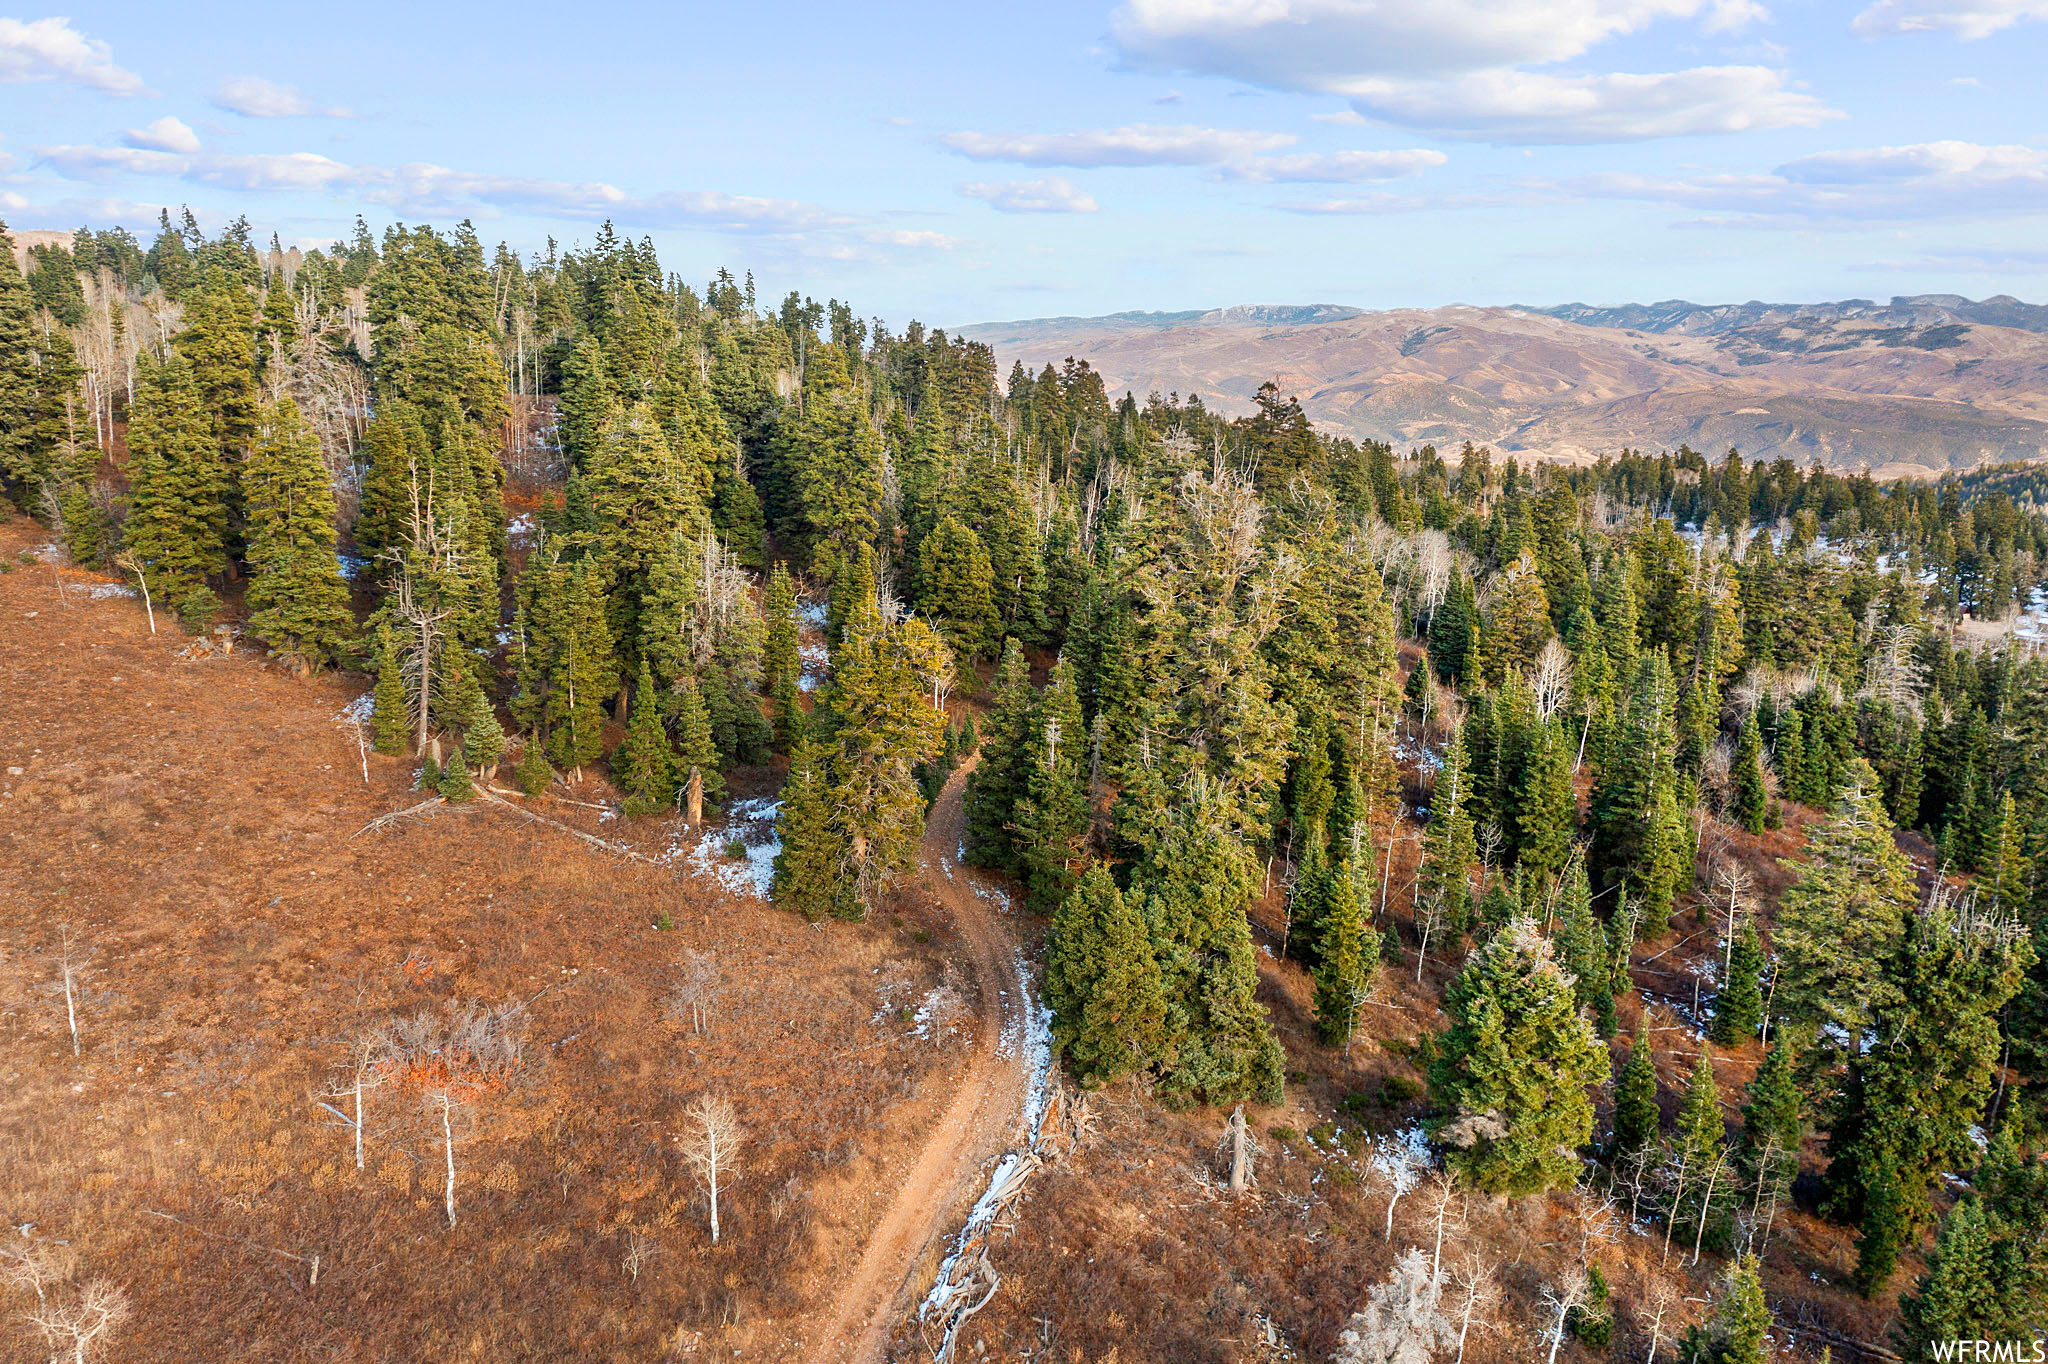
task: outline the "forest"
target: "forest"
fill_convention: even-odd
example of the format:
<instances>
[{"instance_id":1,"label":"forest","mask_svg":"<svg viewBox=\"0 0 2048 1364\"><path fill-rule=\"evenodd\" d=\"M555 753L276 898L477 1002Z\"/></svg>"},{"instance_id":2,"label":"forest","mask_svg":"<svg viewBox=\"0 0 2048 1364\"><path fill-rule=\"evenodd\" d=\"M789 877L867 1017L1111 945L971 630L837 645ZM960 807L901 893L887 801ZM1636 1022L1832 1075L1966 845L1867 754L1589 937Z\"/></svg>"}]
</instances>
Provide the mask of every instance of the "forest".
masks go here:
<instances>
[{"instance_id":1,"label":"forest","mask_svg":"<svg viewBox=\"0 0 2048 1364\"><path fill-rule=\"evenodd\" d=\"M615 804L622 823L711 820L737 787L775 791L772 903L804 920L872 925L904 891L937 793L968 765L960 860L1017 887L1068 1082L1240 1132L1238 1155L1302 1143L1267 1119L1309 1071L1414 1036L1373 1156L1390 1243L1401 1196L1433 1171L1450 1201L1590 1200L1696 1286L1694 1308L1654 1308L1649 1280L1611 1283L1596 1245L1541 1284L1509 1284L1525 1333L1498 1355L1759 1364L1789 1347L1776 1299L1792 1249L1833 1228L1875 1329L1799 1348L1917 1359L1952 1340L2033 1341L2048 1322L2048 962L2034 944L2048 911L2048 665L2013 621L2042 606L2048 554L2039 469L2004 465L1920 484L1679 449L1562 466L1324 436L1274 384L1240 417L1173 395L1111 395L1085 361L1002 374L990 348L792 293L771 304L747 274L689 284L607 224L587 248L487 252L474 229L396 225L305 253L165 216L149 245L115 229L17 253L0 231L0 483L76 564L131 584L154 629L245 637L290 674L361 673L375 752L418 765L418 799L465 803L499 782ZM1312 1332L1346 1362L1463 1359L1482 1287L1447 1261L1441 1216L1381 1282L1351 1284ZM1275 1025L1276 980L1301 982L1308 1031ZM1429 1011L1390 1029L1390 999Z\"/></svg>"}]
</instances>

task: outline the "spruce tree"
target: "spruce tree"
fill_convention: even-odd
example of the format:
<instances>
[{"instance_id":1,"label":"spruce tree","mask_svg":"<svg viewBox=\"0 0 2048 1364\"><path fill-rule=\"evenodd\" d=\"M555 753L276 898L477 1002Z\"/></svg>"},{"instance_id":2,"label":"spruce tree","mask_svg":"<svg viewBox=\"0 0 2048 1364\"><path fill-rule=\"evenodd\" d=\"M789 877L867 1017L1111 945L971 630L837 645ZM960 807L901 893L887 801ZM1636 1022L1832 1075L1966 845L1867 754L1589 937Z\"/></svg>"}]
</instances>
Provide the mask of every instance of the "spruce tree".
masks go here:
<instances>
[{"instance_id":1,"label":"spruce tree","mask_svg":"<svg viewBox=\"0 0 2048 1364\"><path fill-rule=\"evenodd\" d=\"M1670 1137L1665 1169L1669 1183L1667 1212L1680 1245L1698 1239L1707 1249L1724 1249L1731 1238L1736 1179L1729 1168L1726 1133L1710 1049L1702 1048Z\"/></svg>"},{"instance_id":2,"label":"spruce tree","mask_svg":"<svg viewBox=\"0 0 2048 1364\"><path fill-rule=\"evenodd\" d=\"M846 855L845 837L834 820L824 748L808 738L792 751L789 773L784 785L776 829L781 847L774 860L772 897L814 921L829 915L847 915L853 900L842 872Z\"/></svg>"},{"instance_id":3,"label":"spruce tree","mask_svg":"<svg viewBox=\"0 0 2048 1364\"><path fill-rule=\"evenodd\" d=\"M1612 1155L1617 1159L1633 1156L1650 1148L1658 1140L1662 1114L1657 1102L1658 1082L1647 1017L1639 1025L1628 1056L1616 1082L1614 1128Z\"/></svg>"},{"instance_id":4,"label":"spruce tree","mask_svg":"<svg viewBox=\"0 0 2048 1364\"><path fill-rule=\"evenodd\" d=\"M2006 1314L1993 1273L1993 1239L1982 1200L1974 1195L1958 1200L1944 1221L1915 1290L1901 1299L1898 1338L1904 1359L1934 1358L1938 1343L1963 1340L1995 1339L2002 1335Z\"/></svg>"},{"instance_id":5,"label":"spruce tree","mask_svg":"<svg viewBox=\"0 0 2048 1364\"><path fill-rule=\"evenodd\" d=\"M799 698L801 678L800 630L793 584L786 565L779 561L769 575L765 598L766 638L762 664L762 689L773 705L776 752L788 752L803 728L804 715Z\"/></svg>"},{"instance_id":6,"label":"spruce tree","mask_svg":"<svg viewBox=\"0 0 2048 1364\"><path fill-rule=\"evenodd\" d=\"M445 766L441 768L435 787L446 800L458 803L472 799L475 793L472 777L460 746L455 746Z\"/></svg>"},{"instance_id":7,"label":"spruce tree","mask_svg":"<svg viewBox=\"0 0 2048 1364\"><path fill-rule=\"evenodd\" d=\"M543 744L536 737L530 736L523 743L521 756L514 769L514 777L522 791L529 797L542 795L553 782L557 775L546 757Z\"/></svg>"},{"instance_id":8,"label":"spruce tree","mask_svg":"<svg viewBox=\"0 0 2048 1364\"><path fill-rule=\"evenodd\" d=\"M1431 1124L1432 1138L1452 1148L1446 1161L1463 1182L1484 1192L1519 1196L1573 1185L1580 1174L1576 1152L1591 1136L1594 1110L1586 1089L1608 1077L1608 1062L1589 1024L1580 1016L1570 980L1553 958L1551 945L1530 920L1517 918L1474 954L1446 992L1445 1009L1453 1023L1442 1036L1429 1079L1437 1113Z\"/></svg>"},{"instance_id":9,"label":"spruce tree","mask_svg":"<svg viewBox=\"0 0 2048 1364\"><path fill-rule=\"evenodd\" d=\"M1570 854L1576 825L1576 796L1573 788L1571 746L1560 724L1553 719L1539 722L1535 742L1528 750L1514 799L1513 822L1519 861L1537 885L1548 886L1563 868Z\"/></svg>"},{"instance_id":10,"label":"spruce tree","mask_svg":"<svg viewBox=\"0 0 2048 1364\"><path fill-rule=\"evenodd\" d=\"M405 753L412 733L412 719L410 713L411 694L403 679L399 651L390 629L388 625L379 627L376 639L376 679L373 694L373 716L374 746L379 753L395 756Z\"/></svg>"},{"instance_id":11,"label":"spruce tree","mask_svg":"<svg viewBox=\"0 0 2048 1364\"><path fill-rule=\"evenodd\" d=\"M1902 935L1916 892L1910 864L1895 846L1891 825L1870 783L1853 784L1830 819L1812 828L1806 860L1784 864L1799 877L1782 897L1774 937L1780 963L1773 1008L1795 1025L1823 1035L1833 1047L1856 1049L1876 1010L1893 990L1882 973Z\"/></svg>"},{"instance_id":12,"label":"spruce tree","mask_svg":"<svg viewBox=\"0 0 2048 1364\"><path fill-rule=\"evenodd\" d=\"M966 825L964 860L970 865L1001 870L1014 870L1016 854L1009 830L1026 776L1030 724L1036 700L1020 645L1013 637L1007 641L992 684L990 710L982 721L980 759L969 779L964 798Z\"/></svg>"},{"instance_id":13,"label":"spruce tree","mask_svg":"<svg viewBox=\"0 0 2048 1364\"><path fill-rule=\"evenodd\" d=\"M1705 1325L1689 1328L1678 1353L1682 1364L1771 1364L1772 1352L1769 1331L1773 1319L1762 1287L1760 1262L1756 1254L1744 1254L1729 1269L1725 1287L1716 1303L1713 1315Z\"/></svg>"},{"instance_id":14,"label":"spruce tree","mask_svg":"<svg viewBox=\"0 0 2048 1364\"><path fill-rule=\"evenodd\" d=\"M1281 1100L1286 1059L1263 1006L1257 1000L1258 968L1248 922L1241 910L1226 917L1184 1003L1189 1023L1160 1086L1162 1097L1173 1103L1198 1102L1220 1106L1249 1101L1273 1105Z\"/></svg>"},{"instance_id":15,"label":"spruce tree","mask_svg":"<svg viewBox=\"0 0 2048 1364\"><path fill-rule=\"evenodd\" d=\"M25 510L32 506L48 470L34 430L34 394L37 386L34 360L35 300L18 264L13 239L0 224L0 488Z\"/></svg>"},{"instance_id":16,"label":"spruce tree","mask_svg":"<svg viewBox=\"0 0 2048 1364\"><path fill-rule=\"evenodd\" d=\"M1736 1166L1743 1178L1751 1216L1766 1215L1787 1203L1799 1166L1804 1137L1803 1098L1796 1073L1793 1049L1781 1041L1770 1047L1746 1091L1736 1149Z\"/></svg>"},{"instance_id":17,"label":"spruce tree","mask_svg":"<svg viewBox=\"0 0 2048 1364\"><path fill-rule=\"evenodd\" d=\"M699 779L703 796L708 801L716 801L724 795L724 781L719 765L719 753L712 735L709 713L704 701L702 688L684 679L677 699L675 716L674 779L677 786L687 789L693 776Z\"/></svg>"},{"instance_id":18,"label":"spruce tree","mask_svg":"<svg viewBox=\"0 0 2048 1364\"><path fill-rule=\"evenodd\" d=\"M659 698L647 660L641 659L627 733L614 758L616 780L626 793L623 810L628 816L644 816L670 807L676 792L675 756L660 711Z\"/></svg>"},{"instance_id":19,"label":"spruce tree","mask_svg":"<svg viewBox=\"0 0 2048 1364\"><path fill-rule=\"evenodd\" d=\"M1762 764L1762 740L1756 713L1753 709L1745 719L1741 730L1730 779L1729 818L1753 834L1760 834L1765 827L1768 799Z\"/></svg>"},{"instance_id":20,"label":"spruce tree","mask_svg":"<svg viewBox=\"0 0 2048 1364\"><path fill-rule=\"evenodd\" d=\"M1326 1045L1348 1047L1357 1028L1363 1001L1369 996L1378 973L1380 950L1379 936L1371 927L1368 897L1361 891L1359 869L1349 858L1338 865L1330 879L1328 902L1320 922L1318 962L1315 972L1314 1010L1319 1036Z\"/></svg>"},{"instance_id":21,"label":"spruce tree","mask_svg":"<svg viewBox=\"0 0 2048 1364\"><path fill-rule=\"evenodd\" d=\"M1575 859L1563 883L1556 941L1559 963L1572 975L1574 992L1581 1009L1589 1015L1600 1038L1611 1036L1616 1028L1615 1004L1607 958L1607 944L1603 927L1593 912L1591 889L1582 859Z\"/></svg>"},{"instance_id":22,"label":"spruce tree","mask_svg":"<svg viewBox=\"0 0 2048 1364\"><path fill-rule=\"evenodd\" d=\"M988 554L977 534L948 513L919 546L913 593L915 608L936 621L962 659L973 659L991 650L997 643L1000 621L995 601L995 581Z\"/></svg>"},{"instance_id":23,"label":"spruce tree","mask_svg":"<svg viewBox=\"0 0 2048 1364\"><path fill-rule=\"evenodd\" d=\"M1437 774L1430 818L1423 831L1417 893L1419 901L1452 933L1463 932L1471 920L1470 866L1477 860L1476 834L1468 806L1469 799L1466 751L1462 733L1453 733L1446 747L1443 764Z\"/></svg>"},{"instance_id":24,"label":"spruce tree","mask_svg":"<svg viewBox=\"0 0 2048 1364\"><path fill-rule=\"evenodd\" d=\"M1094 864L1054 914L1049 935L1045 991L1053 1016L1053 1039L1083 1087L1102 1085L1153 1063L1164 1045L1166 1005L1158 966L1140 908L1119 890L1104 864Z\"/></svg>"},{"instance_id":25,"label":"spruce tree","mask_svg":"<svg viewBox=\"0 0 2048 1364\"><path fill-rule=\"evenodd\" d=\"M179 355L161 363L145 362L140 369L128 430L130 506L124 531L128 549L140 565L154 595L170 604L189 630L201 629L220 607L206 580L228 568L226 480L190 365Z\"/></svg>"},{"instance_id":26,"label":"spruce tree","mask_svg":"<svg viewBox=\"0 0 2048 1364\"><path fill-rule=\"evenodd\" d=\"M1030 905L1047 913L1062 903L1073 886L1072 866L1079 857L1090 824L1085 779L1085 737L1071 670L1063 659L1053 669L1027 734L1024 778L1008 829Z\"/></svg>"},{"instance_id":27,"label":"spruce tree","mask_svg":"<svg viewBox=\"0 0 2048 1364\"><path fill-rule=\"evenodd\" d=\"M1738 1045L1755 1036L1762 1023L1764 1004L1761 974L1766 964L1762 945L1753 920L1745 919L1737 934L1728 956L1727 974L1715 996L1709 1038L1716 1043L1725 1046Z\"/></svg>"},{"instance_id":28,"label":"spruce tree","mask_svg":"<svg viewBox=\"0 0 2048 1364\"><path fill-rule=\"evenodd\" d=\"M335 499L316 438L289 397L261 409L256 439L243 470L242 482L248 525L247 562L253 576L247 592L250 631L271 644L273 650L306 671L344 660L358 631L335 553Z\"/></svg>"}]
</instances>

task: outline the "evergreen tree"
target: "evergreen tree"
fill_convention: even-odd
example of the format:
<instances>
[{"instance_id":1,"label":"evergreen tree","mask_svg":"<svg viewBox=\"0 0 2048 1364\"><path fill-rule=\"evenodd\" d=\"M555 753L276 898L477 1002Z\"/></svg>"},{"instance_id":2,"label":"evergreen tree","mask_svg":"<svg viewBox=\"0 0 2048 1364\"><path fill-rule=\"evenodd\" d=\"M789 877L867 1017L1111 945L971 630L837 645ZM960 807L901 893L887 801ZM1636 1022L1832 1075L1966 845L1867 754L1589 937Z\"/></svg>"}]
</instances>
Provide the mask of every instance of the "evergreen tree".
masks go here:
<instances>
[{"instance_id":1,"label":"evergreen tree","mask_svg":"<svg viewBox=\"0 0 2048 1364\"><path fill-rule=\"evenodd\" d=\"M1554 719L1538 722L1536 739L1527 751L1513 806L1513 820L1519 863L1537 885L1547 886L1559 874L1570 854L1576 823L1576 798L1572 781L1571 748L1561 726Z\"/></svg>"},{"instance_id":2,"label":"evergreen tree","mask_svg":"<svg viewBox=\"0 0 2048 1364\"><path fill-rule=\"evenodd\" d=\"M702 794L707 801L716 801L724 795L724 783L719 764L719 752L713 738L709 712L704 700L704 689L684 678L676 701L674 725L676 740L674 752L674 775L676 783L686 791L693 778L700 782Z\"/></svg>"},{"instance_id":3,"label":"evergreen tree","mask_svg":"<svg viewBox=\"0 0 2048 1364\"><path fill-rule=\"evenodd\" d=\"M1356 1029L1361 1005L1371 992L1379 968L1379 937L1371 928L1368 901L1361 892L1356 861L1348 859L1338 865L1330 879L1328 902L1319 926L1319 958L1315 973L1314 1011L1319 1035L1327 1045L1348 1047Z\"/></svg>"},{"instance_id":4,"label":"evergreen tree","mask_svg":"<svg viewBox=\"0 0 2048 1364\"><path fill-rule=\"evenodd\" d=\"M1770 1047L1748 1087L1741 1111L1741 1129L1736 1148L1736 1163L1748 1191L1751 1216L1777 1208L1790 1198L1792 1183L1798 1171L1805 1132L1801 1096L1792 1049L1781 1042Z\"/></svg>"},{"instance_id":5,"label":"evergreen tree","mask_svg":"<svg viewBox=\"0 0 2048 1364\"><path fill-rule=\"evenodd\" d=\"M251 632L270 643L274 651L306 670L343 661L357 632L335 551L335 500L316 438L289 397L262 409L255 441L242 472L249 530L248 565L253 576L247 592Z\"/></svg>"},{"instance_id":6,"label":"evergreen tree","mask_svg":"<svg viewBox=\"0 0 2048 1364\"><path fill-rule=\"evenodd\" d=\"M991 650L999 639L1000 621L995 602L995 582L987 551L977 534L948 513L919 545L913 597L916 608L936 621L960 657L973 659Z\"/></svg>"},{"instance_id":7,"label":"evergreen tree","mask_svg":"<svg viewBox=\"0 0 2048 1364\"><path fill-rule=\"evenodd\" d=\"M458 803L472 799L475 793L471 775L461 748L457 745L451 754L447 763L440 771L435 787L442 796L451 802Z\"/></svg>"},{"instance_id":8,"label":"evergreen tree","mask_svg":"<svg viewBox=\"0 0 2048 1364\"><path fill-rule=\"evenodd\" d=\"M1527 919L1517 919L1479 950L1446 992L1445 1009L1453 1023L1444 1034L1429 1078L1437 1112L1431 1126L1433 1138L1453 1148L1446 1162L1469 1185L1492 1194L1524 1195L1575 1184L1580 1169L1575 1153L1591 1136L1594 1112L1586 1088L1607 1078L1608 1064L1589 1024L1580 1016L1570 980L1553 959L1550 942Z\"/></svg>"},{"instance_id":9,"label":"evergreen tree","mask_svg":"<svg viewBox=\"0 0 2048 1364\"><path fill-rule=\"evenodd\" d=\"M1104 865L1093 865L1054 915L1049 936L1045 994L1052 1012L1054 1040L1078 1079L1086 1088L1107 1083L1153 1063L1165 1043L1165 1000L1158 966L1139 907L1120 891Z\"/></svg>"},{"instance_id":10,"label":"evergreen tree","mask_svg":"<svg viewBox=\"0 0 2048 1364\"><path fill-rule=\"evenodd\" d=\"M964 793L966 827L964 860L970 865L1002 870L1014 870L1016 853L1009 831L1028 771L1026 764L1036 697L1030 682L1029 667L1015 638L1007 641L991 687L991 707L981 724L981 756Z\"/></svg>"},{"instance_id":11,"label":"evergreen tree","mask_svg":"<svg viewBox=\"0 0 2048 1364\"><path fill-rule=\"evenodd\" d=\"M406 751L412 728L410 712L410 693L403 680L398 649L389 626L379 626L376 642L376 679L373 694L373 727L376 751L388 755L401 755Z\"/></svg>"},{"instance_id":12,"label":"evergreen tree","mask_svg":"<svg viewBox=\"0 0 2048 1364\"><path fill-rule=\"evenodd\" d=\"M1903 1357L1911 1359L1934 1358L1938 1342L2001 1338L2007 1314L1994 1277L1992 1236L1983 1202L1973 1195L1958 1200L1944 1221L1914 1292L1901 1298L1898 1337Z\"/></svg>"},{"instance_id":13,"label":"evergreen tree","mask_svg":"<svg viewBox=\"0 0 2048 1364\"><path fill-rule=\"evenodd\" d=\"M165 362L141 365L128 429L130 506L125 532L128 550L139 561L154 596L169 602L189 630L201 628L220 607L206 579L227 569L225 478L190 366L180 355Z\"/></svg>"},{"instance_id":14,"label":"evergreen tree","mask_svg":"<svg viewBox=\"0 0 2048 1364\"><path fill-rule=\"evenodd\" d=\"M1694 1070L1671 1135L1666 1164L1669 1197L1668 1212L1675 1233L1698 1239L1706 1248L1725 1249L1731 1237L1735 1198L1734 1175L1729 1169L1726 1133L1710 1049L1704 1047Z\"/></svg>"},{"instance_id":15,"label":"evergreen tree","mask_svg":"<svg viewBox=\"0 0 2048 1364\"><path fill-rule=\"evenodd\" d=\"M1084 733L1071 671L1063 658L1053 669L1028 731L1024 778L1008 829L1030 905L1046 913L1063 902L1073 885L1072 865L1078 860L1090 824L1084 765Z\"/></svg>"},{"instance_id":16,"label":"evergreen tree","mask_svg":"<svg viewBox=\"0 0 2048 1364\"><path fill-rule=\"evenodd\" d=\"M1583 861L1575 859L1563 883L1556 948L1559 964L1572 975L1574 993L1580 1008L1592 1019L1597 1034L1603 1038L1613 1035L1616 1027L1615 1005L1607 959L1607 943L1602 926L1593 912L1591 889Z\"/></svg>"},{"instance_id":17,"label":"evergreen tree","mask_svg":"<svg viewBox=\"0 0 2048 1364\"><path fill-rule=\"evenodd\" d=\"M1690 1327L1679 1349L1680 1364L1771 1364L1772 1348L1769 1333L1772 1319L1762 1286L1760 1261L1755 1254L1745 1254L1729 1269L1726 1287L1717 1302L1712 1318L1703 1326Z\"/></svg>"},{"instance_id":18,"label":"evergreen tree","mask_svg":"<svg viewBox=\"0 0 2048 1364\"><path fill-rule=\"evenodd\" d=\"M788 752L802 731L804 716L799 699L801 676L800 631L793 585L787 566L778 562L769 576L766 592L766 643L763 655L762 688L773 704L776 751Z\"/></svg>"},{"instance_id":19,"label":"evergreen tree","mask_svg":"<svg viewBox=\"0 0 2048 1364\"><path fill-rule=\"evenodd\" d=\"M1760 834L1765 827L1768 799L1762 765L1762 740L1756 713L1753 709L1745 719L1740 734L1731 777L1729 818L1753 834Z\"/></svg>"},{"instance_id":20,"label":"evergreen tree","mask_svg":"<svg viewBox=\"0 0 2048 1364\"><path fill-rule=\"evenodd\" d=\"M1715 996L1713 1018L1709 1034L1711 1040L1723 1046L1737 1045L1755 1036L1762 1023L1764 1000L1761 976L1766 964L1762 945L1753 921L1745 919L1728 954L1727 974Z\"/></svg>"},{"instance_id":21,"label":"evergreen tree","mask_svg":"<svg viewBox=\"0 0 2048 1364\"><path fill-rule=\"evenodd\" d=\"M825 751L816 741L805 739L792 751L789 774L784 786L777 827L781 847L774 860L772 892L776 901L790 906L813 921L828 915L848 916L855 909L849 886L841 876L846 856L846 839L834 820Z\"/></svg>"},{"instance_id":22,"label":"evergreen tree","mask_svg":"<svg viewBox=\"0 0 2048 1364\"><path fill-rule=\"evenodd\" d=\"M1443 764L1436 776L1434 803L1422 835L1422 849L1417 888L1418 903L1424 905L1452 932L1463 932L1471 920L1470 867L1478 858L1475 828L1468 807L1466 752L1462 733L1454 733L1446 746Z\"/></svg>"},{"instance_id":23,"label":"evergreen tree","mask_svg":"<svg viewBox=\"0 0 2048 1364\"><path fill-rule=\"evenodd\" d=\"M1648 1150L1658 1139L1661 1123L1661 1111L1657 1102L1658 1081L1646 1015L1635 1035L1628 1058L1620 1072L1615 1091L1615 1127L1611 1154L1618 1159Z\"/></svg>"},{"instance_id":24,"label":"evergreen tree","mask_svg":"<svg viewBox=\"0 0 2048 1364\"><path fill-rule=\"evenodd\" d=\"M514 769L514 776L521 790L530 797L542 795L553 782L557 775L545 756L544 748L537 738L529 738L523 745L521 756Z\"/></svg>"},{"instance_id":25,"label":"evergreen tree","mask_svg":"<svg viewBox=\"0 0 2048 1364\"><path fill-rule=\"evenodd\" d=\"M1784 864L1799 877L1782 898L1774 938L1780 962L1774 1006L1787 1020L1810 1031L1823 1030L1834 1046L1857 1047L1876 1010L1892 991L1881 970L1901 938L1916 893L1910 866L1894 844L1891 824L1869 782L1853 785L1832 817L1811 830L1807 860Z\"/></svg>"},{"instance_id":26,"label":"evergreen tree","mask_svg":"<svg viewBox=\"0 0 2048 1364\"><path fill-rule=\"evenodd\" d=\"M657 812L672 805L676 790L675 757L660 713L659 698L647 660L641 659L628 731L614 759L616 780L626 793L623 809L628 816L641 816Z\"/></svg>"}]
</instances>

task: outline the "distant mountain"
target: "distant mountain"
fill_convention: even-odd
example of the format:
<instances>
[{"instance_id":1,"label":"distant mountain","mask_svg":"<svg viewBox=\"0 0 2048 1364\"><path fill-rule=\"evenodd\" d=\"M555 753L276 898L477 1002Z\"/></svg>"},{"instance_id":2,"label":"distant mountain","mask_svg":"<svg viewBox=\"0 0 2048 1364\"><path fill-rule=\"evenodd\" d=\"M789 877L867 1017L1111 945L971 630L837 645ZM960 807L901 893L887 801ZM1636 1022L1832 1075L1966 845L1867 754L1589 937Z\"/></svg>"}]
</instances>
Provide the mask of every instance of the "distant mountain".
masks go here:
<instances>
[{"instance_id":1,"label":"distant mountain","mask_svg":"<svg viewBox=\"0 0 2048 1364\"><path fill-rule=\"evenodd\" d=\"M1872 469L1883 477L1925 475L1984 462L2048 458L2048 308L2001 296L1977 302L1947 294L1805 305L1662 303L1613 307L1447 308L1372 312L1335 305L1267 306L975 324L957 331L993 345L1005 369L1014 358L1034 369L1076 355L1100 369L1112 392L1199 394L1211 408L1246 413L1260 384L1275 381L1327 429L1400 445L1478 443L1523 456L1585 460L1626 446L1655 450L1685 444L1716 454L1734 445L1749 457Z\"/></svg>"}]
</instances>

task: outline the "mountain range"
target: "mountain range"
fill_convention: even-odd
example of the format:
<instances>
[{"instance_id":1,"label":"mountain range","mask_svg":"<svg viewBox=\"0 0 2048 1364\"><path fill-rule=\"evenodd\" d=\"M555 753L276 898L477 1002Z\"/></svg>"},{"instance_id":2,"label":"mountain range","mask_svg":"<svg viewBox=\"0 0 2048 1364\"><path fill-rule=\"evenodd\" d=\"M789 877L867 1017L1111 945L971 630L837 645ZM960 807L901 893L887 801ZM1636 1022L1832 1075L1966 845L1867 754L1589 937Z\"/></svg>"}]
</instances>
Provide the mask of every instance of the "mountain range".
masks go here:
<instances>
[{"instance_id":1,"label":"mountain range","mask_svg":"<svg viewBox=\"0 0 2048 1364\"><path fill-rule=\"evenodd\" d=\"M1453 448L1468 440L1520 457L1587 460L1625 448L1659 450L1684 444L1716 456L1733 446L1747 457L1870 469L1880 478L1926 476L1986 462L2048 458L2048 307L2001 295L1976 302L1950 294L1805 304L1665 302L1623 306L1467 307L1371 311L1331 304L1238 306L1206 311L1047 318L964 326L957 333L993 345L1003 369L1018 360L1031 369L1077 356L1100 370L1112 394L1179 393L1229 413L1249 412L1260 385L1273 381L1327 431L1356 437Z\"/></svg>"}]
</instances>

